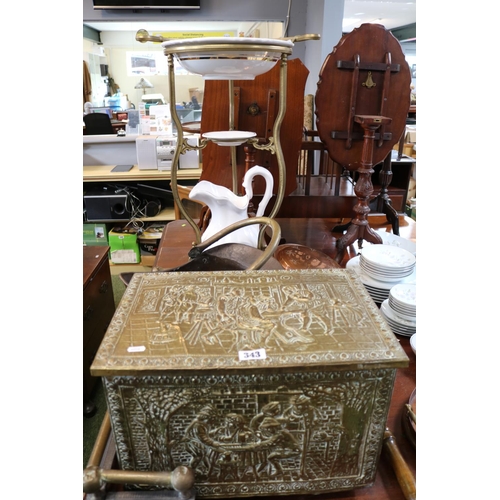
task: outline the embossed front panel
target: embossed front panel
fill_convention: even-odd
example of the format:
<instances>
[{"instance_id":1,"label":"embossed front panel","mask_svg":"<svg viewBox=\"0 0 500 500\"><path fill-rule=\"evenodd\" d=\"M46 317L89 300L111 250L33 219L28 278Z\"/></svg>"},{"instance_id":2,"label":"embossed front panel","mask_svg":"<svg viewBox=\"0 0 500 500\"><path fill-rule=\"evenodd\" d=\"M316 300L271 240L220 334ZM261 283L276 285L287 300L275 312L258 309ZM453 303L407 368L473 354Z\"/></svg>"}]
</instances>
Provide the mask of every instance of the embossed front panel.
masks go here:
<instances>
[{"instance_id":1,"label":"embossed front panel","mask_svg":"<svg viewBox=\"0 0 500 500\"><path fill-rule=\"evenodd\" d=\"M316 493L350 489L371 484L374 480L395 376L395 369L376 368L371 370L308 371L304 373L271 370L267 373L222 373L218 371L208 374L108 377L104 382L120 467L126 470L153 471L171 470L180 465L187 465L195 470L197 496L229 498L258 495Z\"/></svg>"}]
</instances>

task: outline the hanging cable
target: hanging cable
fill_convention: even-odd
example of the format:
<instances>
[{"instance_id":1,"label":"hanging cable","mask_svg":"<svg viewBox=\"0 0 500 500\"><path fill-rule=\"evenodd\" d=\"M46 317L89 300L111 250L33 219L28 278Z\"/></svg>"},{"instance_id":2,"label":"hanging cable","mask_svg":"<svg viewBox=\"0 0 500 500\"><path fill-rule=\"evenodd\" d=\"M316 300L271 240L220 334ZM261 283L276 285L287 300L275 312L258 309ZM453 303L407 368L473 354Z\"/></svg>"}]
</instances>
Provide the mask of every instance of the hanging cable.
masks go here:
<instances>
[{"instance_id":1,"label":"hanging cable","mask_svg":"<svg viewBox=\"0 0 500 500\"><path fill-rule=\"evenodd\" d=\"M284 27L282 37L288 36L287 35L287 33L290 19L290 15L292 0L289 0L288 4L288 8L286 17L286 21Z\"/></svg>"}]
</instances>

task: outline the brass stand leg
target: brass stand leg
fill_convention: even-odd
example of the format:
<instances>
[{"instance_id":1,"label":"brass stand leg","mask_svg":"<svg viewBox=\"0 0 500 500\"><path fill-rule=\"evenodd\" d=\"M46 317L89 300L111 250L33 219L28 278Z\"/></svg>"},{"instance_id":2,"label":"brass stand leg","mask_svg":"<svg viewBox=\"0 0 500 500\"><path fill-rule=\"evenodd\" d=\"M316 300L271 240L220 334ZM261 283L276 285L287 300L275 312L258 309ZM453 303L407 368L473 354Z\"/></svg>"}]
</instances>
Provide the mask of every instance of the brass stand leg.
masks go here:
<instances>
[{"instance_id":1,"label":"brass stand leg","mask_svg":"<svg viewBox=\"0 0 500 500\"><path fill-rule=\"evenodd\" d=\"M391 119L386 117L366 115L355 115L354 120L358 123L360 123L364 130L362 155L360 166L357 170L359 177L355 187L355 191L358 201L354 209L356 216L352 221L345 234L336 242L337 252L336 260L340 263L345 255L346 248L357 239L359 247L361 247L363 239L372 243L382 244L382 238L369 227L367 216L370 211L369 200L373 192L373 185L371 180L371 176L373 172L373 152L375 132L381 125L390 123Z\"/></svg>"}]
</instances>

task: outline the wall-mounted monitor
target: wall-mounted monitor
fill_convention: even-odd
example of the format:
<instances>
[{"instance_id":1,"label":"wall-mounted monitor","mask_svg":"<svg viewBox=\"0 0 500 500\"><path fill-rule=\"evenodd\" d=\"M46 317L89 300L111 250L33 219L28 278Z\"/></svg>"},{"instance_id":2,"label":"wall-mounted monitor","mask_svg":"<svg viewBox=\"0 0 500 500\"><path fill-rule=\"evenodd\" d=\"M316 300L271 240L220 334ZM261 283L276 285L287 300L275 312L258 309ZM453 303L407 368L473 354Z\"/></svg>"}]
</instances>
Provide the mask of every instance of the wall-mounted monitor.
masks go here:
<instances>
[{"instance_id":1,"label":"wall-mounted monitor","mask_svg":"<svg viewBox=\"0 0 500 500\"><path fill-rule=\"evenodd\" d=\"M163 10L172 9L200 9L200 0L93 0L94 9L100 9L104 10L111 9L122 9L120 10L129 9L137 10L150 9L159 9Z\"/></svg>"}]
</instances>

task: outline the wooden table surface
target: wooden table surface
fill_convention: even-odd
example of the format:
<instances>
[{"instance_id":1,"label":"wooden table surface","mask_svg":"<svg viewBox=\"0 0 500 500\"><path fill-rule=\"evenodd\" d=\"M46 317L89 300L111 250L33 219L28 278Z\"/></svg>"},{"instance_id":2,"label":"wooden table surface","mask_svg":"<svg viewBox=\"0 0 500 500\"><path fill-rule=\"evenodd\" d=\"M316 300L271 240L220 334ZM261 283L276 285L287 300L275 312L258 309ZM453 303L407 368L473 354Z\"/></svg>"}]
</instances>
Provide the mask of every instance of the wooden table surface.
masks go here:
<instances>
[{"instance_id":1,"label":"wooden table surface","mask_svg":"<svg viewBox=\"0 0 500 500\"><path fill-rule=\"evenodd\" d=\"M282 243L305 245L320 251L335 259L337 253L336 246L336 239L343 235L339 233L332 233L331 229L341 223L341 219L331 218L295 218L285 219L277 218L281 231ZM194 232L190 225L184 220L176 220L167 224L163 232L162 237L155 260L155 267L166 269L177 267L189 261L188 253L194 241ZM416 241L416 222L409 217L401 215L399 219L401 237ZM368 215L369 226L377 232L392 232L392 227L384 215ZM349 259L356 256L357 248L352 245L347 248L342 264L344 266Z\"/></svg>"},{"instance_id":2,"label":"wooden table surface","mask_svg":"<svg viewBox=\"0 0 500 500\"><path fill-rule=\"evenodd\" d=\"M393 434L402 456L408 465L412 473L416 478L416 451L403 426L405 415L405 406L416 386L416 357L411 348L408 337L396 335L409 358L408 368L398 369L387 422L387 426ZM339 219L318 218L314 219L304 218L282 219L277 219L281 228L283 243L295 243L319 250L331 257L336 258L335 240L340 237L341 233L332 233L332 228L340 223ZM264 497L270 500L324 500L347 499L400 500L406 499L399 485L393 468L385 451L381 457L374 486L347 491L310 496L304 495ZM164 230L155 261L155 267L167 269L184 264L189 260L188 253L194 239L194 231L185 220L177 220L169 223ZM402 214L399 218L401 237L416 241L416 221ZM371 228L378 232L392 232L392 228L384 215L369 215L368 219ZM357 248L351 245L347 250L342 263L343 268L347 261L357 255Z\"/></svg>"}]
</instances>

